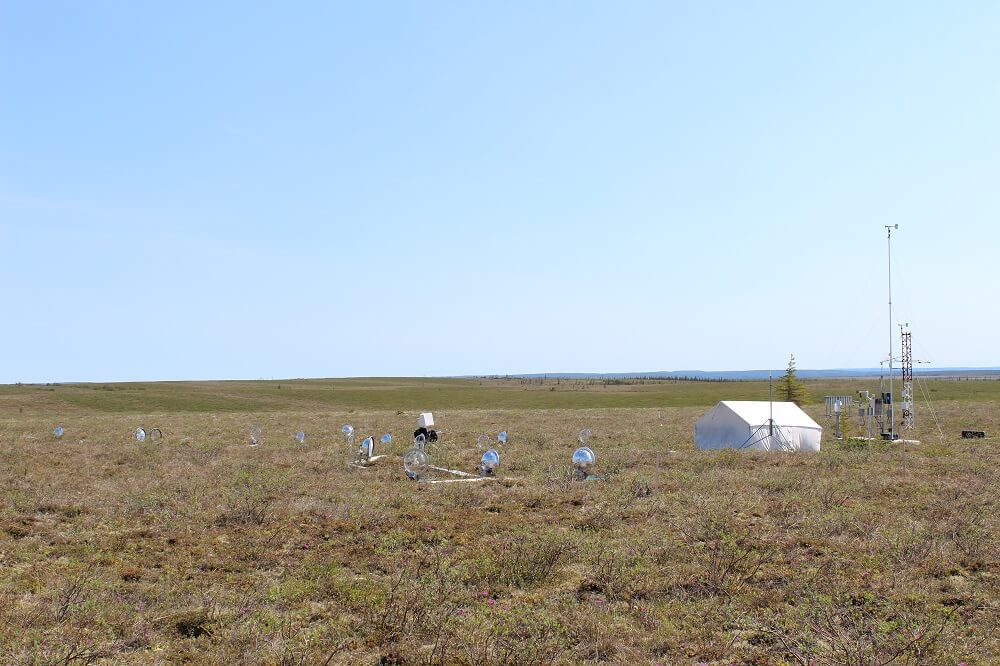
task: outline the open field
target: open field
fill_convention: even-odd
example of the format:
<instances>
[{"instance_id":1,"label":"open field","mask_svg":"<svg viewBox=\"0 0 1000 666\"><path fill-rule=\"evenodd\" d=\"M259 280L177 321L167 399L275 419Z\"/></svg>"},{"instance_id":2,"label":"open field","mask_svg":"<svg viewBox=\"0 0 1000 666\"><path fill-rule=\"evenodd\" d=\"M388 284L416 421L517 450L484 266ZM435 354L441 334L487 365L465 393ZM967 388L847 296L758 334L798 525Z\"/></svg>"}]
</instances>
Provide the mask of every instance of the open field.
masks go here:
<instances>
[{"instance_id":1,"label":"open field","mask_svg":"<svg viewBox=\"0 0 1000 666\"><path fill-rule=\"evenodd\" d=\"M719 399L767 399L766 382L660 382L624 385L561 381L374 379L369 380L0 386L0 663L25 664L572 664L1000 664L1000 478L1000 381L923 381L937 421L918 403L918 447L840 445L833 441L820 396L878 386L840 380L806 382L816 400L806 410L827 429L821 454L698 453L691 448L693 420ZM443 433L434 461L470 471L478 459L475 436L507 429L513 438L501 451L504 481L427 485L405 480L397 457L365 470L351 469L339 425L351 422L360 436L393 432L395 455L405 450L420 410L432 410ZM568 462L581 427L592 428L602 482L572 482ZM137 425L163 428L164 442L137 444L130 435ZM265 442L252 449L245 442L249 425L260 424ZM982 441L958 439L963 428L984 429L994 438ZM58 442L50 434L57 423L67 430ZM291 438L300 428L308 434L304 445Z\"/></svg>"}]
</instances>

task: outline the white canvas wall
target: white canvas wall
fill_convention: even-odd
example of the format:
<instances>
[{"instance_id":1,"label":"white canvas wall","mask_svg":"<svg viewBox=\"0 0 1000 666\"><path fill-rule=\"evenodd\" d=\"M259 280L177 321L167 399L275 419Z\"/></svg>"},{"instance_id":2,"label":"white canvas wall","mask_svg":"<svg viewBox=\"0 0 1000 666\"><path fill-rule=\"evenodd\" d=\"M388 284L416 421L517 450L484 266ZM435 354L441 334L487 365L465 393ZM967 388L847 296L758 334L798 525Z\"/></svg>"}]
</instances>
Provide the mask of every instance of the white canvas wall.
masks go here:
<instances>
[{"instance_id":1,"label":"white canvas wall","mask_svg":"<svg viewBox=\"0 0 1000 666\"><path fill-rule=\"evenodd\" d=\"M782 450L819 452L822 428L797 406L790 402L744 401L724 401L719 403L697 421L694 428L695 447L699 449L708 450L727 448L745 448L751 450L778 451ZM772 436L767 428L768 420L772 412L775 426Z\"/></svg>"}]
</instances>

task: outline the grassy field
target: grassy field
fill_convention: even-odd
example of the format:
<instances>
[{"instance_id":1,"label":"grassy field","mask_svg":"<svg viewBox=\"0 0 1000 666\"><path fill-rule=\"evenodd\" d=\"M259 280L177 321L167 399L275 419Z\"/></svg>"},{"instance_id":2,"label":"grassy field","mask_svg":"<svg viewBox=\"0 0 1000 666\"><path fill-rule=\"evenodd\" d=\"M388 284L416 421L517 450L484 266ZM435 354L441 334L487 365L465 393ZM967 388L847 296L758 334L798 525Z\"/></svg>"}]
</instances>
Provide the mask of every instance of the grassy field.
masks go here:
<instances>
[{"instance_id":1,"label":"grassy field","mask_svg":"<svg viewBox=\"0 0 1000 666\"><path fill-rule=\"evenodd\" d=\"M56 418L77 414L113 413L132 414L211 412L221 413L244 412L248 413L315 410L372 410L467 409L489 408L519 410L554 409L651 408L713 405L718 399L760 400L768 398L767 382L722 382L648 381L641 383L621 383L594 381L377 378L373 379L141 383L104 384L0 385L0 417L34 415ZM960 380L921 380L916 389L918 401L990 402L1000 397L1000 381ZM854 394L857 389L878 390L877 381L821 380L807 382L815 405L822 405L822 395Z\"/></svg>"},{"instance_id":2,"label":"grassy field","mask_svg":"<svg viewBox=\"0 0 1000 666\"><path fill-rule=\"evenodd\" d=\"M928 380L919 389L918 447L840 445L826 431L822 453L798 455L693 451L691 429L696 418L719 399L767 399L766 382L660 382L624 385L583 382L418 379L222 382L0 387L0 663L23 664L701 664L1000 664L998 449L1000 382ZM501 451L503 481L431 485L406 480L398 460L422 410L433 410L444 436L432 453L435 463L471 471L478 459L477 435L509 430L512 439ZM393 432L393 457L364 470L352 469L339 426L347 421L362 435ZM568 462L582 427L590 427L603 481L573 482ZM820 396L878 387L862 382L806 382L815 400L806 411L827 427ZM163 442L137 444L130 434L138 425L163 429ZM262 446L246 446L246 430L255 423L263 430ZM985 429L994 439L960 440L963 428ZM296 429L308 433L304 445L291 438ZM67 429L60 441L50 434L57 424Z\"/></svg>"}]
</instances>

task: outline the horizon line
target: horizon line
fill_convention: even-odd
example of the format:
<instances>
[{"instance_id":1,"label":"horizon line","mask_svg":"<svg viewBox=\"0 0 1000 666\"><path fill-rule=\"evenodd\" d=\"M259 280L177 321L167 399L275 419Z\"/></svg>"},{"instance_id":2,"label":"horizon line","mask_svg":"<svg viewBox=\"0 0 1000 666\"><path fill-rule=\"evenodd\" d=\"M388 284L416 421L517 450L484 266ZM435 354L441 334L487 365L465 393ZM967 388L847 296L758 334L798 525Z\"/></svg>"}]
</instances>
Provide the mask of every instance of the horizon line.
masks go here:
<instances>
[{"instance_id":1,"label":"horizon line","mask_svg":"<svg viewBox=\"0 0 1000 666\"><path fill-rule=\"evenodd\" d=\"M237 377L231 378L111 379L43 381L20 381L5 383L0 386L44 386L102 384L183 383L190 382L292 381L356 380L365 379L489 379L513 378L524 379L548 378L585 379L589 378L656 379L684 378L705 379L721 376L740 376L755 375L751 378L766 378L767 373L780 377L786 370L753 369L747 370L689 370L630 371L622 372L588 372L584 371L491 373L427 375L388 374L382 375L308 376L298 377ZM884 369L868 367L848 368L796 368L797 375L821 373L828 373L827 378L850 378L859 374L867 375L884 373ZM1000 373L1000 366L954 366L931 369L927 368L914 369L914 375L929 376L952 373ZM899 368L893 368L893 376L900 374Z\"/></svg>"}]
</instances>

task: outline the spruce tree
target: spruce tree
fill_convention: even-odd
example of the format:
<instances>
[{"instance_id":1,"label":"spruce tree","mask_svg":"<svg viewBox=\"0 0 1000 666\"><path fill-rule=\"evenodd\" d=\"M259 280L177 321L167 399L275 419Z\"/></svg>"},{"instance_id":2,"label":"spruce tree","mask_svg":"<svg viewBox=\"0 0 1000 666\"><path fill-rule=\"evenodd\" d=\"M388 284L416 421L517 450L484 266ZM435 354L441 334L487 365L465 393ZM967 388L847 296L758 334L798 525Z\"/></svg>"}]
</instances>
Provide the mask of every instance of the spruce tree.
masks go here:
<instances>
[{"instance_id":1,"label":"spruce tree","mask_svg":"<svg viewBox=\"0 0 1000 666\"><path fill-rule=\"evenodd\" d=\"M809 396L804 385L796 376L796 368L794 355L790 355L790 360L785 374L778 379L777 388L777 395L782 401L793 402L797 405L801 406L809 401Z\"/></svg>"}]
</instances>

